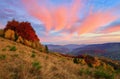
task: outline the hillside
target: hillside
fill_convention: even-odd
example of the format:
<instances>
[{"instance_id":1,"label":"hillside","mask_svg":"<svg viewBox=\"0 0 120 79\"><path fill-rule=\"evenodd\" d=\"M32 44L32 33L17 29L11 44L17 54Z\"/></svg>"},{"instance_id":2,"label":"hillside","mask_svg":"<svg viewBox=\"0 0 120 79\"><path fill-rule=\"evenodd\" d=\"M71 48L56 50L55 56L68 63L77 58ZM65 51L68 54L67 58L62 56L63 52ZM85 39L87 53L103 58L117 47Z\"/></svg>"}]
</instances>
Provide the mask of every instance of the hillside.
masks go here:
<instances>
[{"instance_id":1,"label":"hillside","mask_svg":"<svg viewBox=\"0 0 120 79\"><path fill-rule=\"evenodd\" d=\"M58 54L50 53L49 54L42 52L36 50L19 43L17 43L13 41L8 40L1 37L0 38L0 65L1 63L0 70L0 79L86 79L84 78L91 79L98 79L98 78L101 73L103 74L103 76L99 78L101 78L105 77L107 79L109 78L112 79L113 76L109 74L107 73L109 72L104 73L104 72L100 72L100 74L99 73L99 67L98 69L90 67L85 64L77 64L73 63L73 62L72 58L62 56ZM120 77L120 76L116 74L115 77L115 79L119 79ZM112 72L114 71L109 71ZM94 74L96 73L96 75ZM95 70L95 73L94 72Z\"/></svg>"},{"instance_id":2,"label":"hillside","mask_svg":"<svg viewBox=\"0 0 120 79\"><path fill-rule=\"evenodd\" d=\"M57 57L53 55L51 55L41 52L38 51L29 47L23 45L6 39L0 37L0 65L1 63L0 70L0 79L75 79L82 78L81 76L77 75L77 70L81 69L80 68L78 65L74 64L73 63L72 61L64 59L60 57ZM14 50L11 50L9 49L13 49Z\"/></svg>"}]
</instances>

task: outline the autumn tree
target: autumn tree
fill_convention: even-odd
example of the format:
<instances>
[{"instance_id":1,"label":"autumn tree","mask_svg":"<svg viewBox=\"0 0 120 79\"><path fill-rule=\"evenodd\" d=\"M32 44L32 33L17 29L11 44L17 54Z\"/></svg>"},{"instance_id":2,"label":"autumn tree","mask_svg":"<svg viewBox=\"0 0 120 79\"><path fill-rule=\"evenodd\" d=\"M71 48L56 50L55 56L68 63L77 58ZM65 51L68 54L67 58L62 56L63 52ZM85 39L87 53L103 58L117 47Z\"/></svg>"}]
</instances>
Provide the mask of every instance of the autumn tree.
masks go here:
<instances>
[{"instance_id":1,"label":"autumn tree","mask_svg":"<svg viewBox=\"0 0 120 79\"><path fill-rule=\"evenodd\" d=\"M12 21L8 21L8 22L4 30L4 31L9 30L7 29L14 30L15 31L15 35L16 33L17 35L22 37L24 39L35 42L35 41L39 41L39 39L36 34L34 30L29 22L20 22L13 20Z\"/></svg>"}]
</instances>

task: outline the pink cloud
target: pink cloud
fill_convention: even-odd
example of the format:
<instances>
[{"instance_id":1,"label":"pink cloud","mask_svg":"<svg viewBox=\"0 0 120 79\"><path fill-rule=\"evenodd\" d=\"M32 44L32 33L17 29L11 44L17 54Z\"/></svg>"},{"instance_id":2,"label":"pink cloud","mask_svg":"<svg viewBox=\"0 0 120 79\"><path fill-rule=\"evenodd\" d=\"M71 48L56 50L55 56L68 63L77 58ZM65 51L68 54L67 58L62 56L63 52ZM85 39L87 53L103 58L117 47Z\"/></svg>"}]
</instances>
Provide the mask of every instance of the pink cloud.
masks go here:
<instances>
[{"instance_id":1,"label":"pink cloud","mask_svg":"<svg viewBox=\"0 0 120 79\"><path fill-rule=\"evenodd\" d=\"M81 0L80 0L76 0L70 8L71 10L69 14L68 12L69 18L68 19L68 23L66 27L66 29L70 29L76 22L77 21L79 20L78 13L80 12L77 12L83 8L83 5Z\"/></svg>"},{"instance_id":2,"label":"pink cloud","mask_svg":"<svg viewBox=\"0 0 120 79\"><path fill-rule=\"evenodd\" d=\"M77 15L78 12L81 7L80 6L82 5L80 1L82 0L74 0L74 3L70 6L69 7L64 5L56 6L53 7L53 5L49 5L45 2L49 1L47 0L44 1L44 4L42 0L41 1L43 4L42 6L42 4L40 5L38 1L34 0L22 0L23 3L30 15L31 15L41 21L45 26L47 31L49 31L54 28L54 30L58 31L63 29L66 28L66 29L71 28L78 19L79 19Z\"/></svg>"},{"instance_id":3,"label":"pink cloud","mask_svg":"<svg viewBox=\"0 0 120 79\"><path fill-rule=\"evenodd\" d=\"M83 20L82 24L77 28L78 34L81 34L85 33L94 32L94 31L102 26L111 22L118 19L120 17L113 15L111 11L107 11L105 12L97 11L99 12L93 13L91 14L86 17L85 20ZM75 28L75 30L76 30L76 29Z\"/></svg>"},{"instance_id":4,"label":"pink cloud","mask_svg":"<svg viewBox=\"0 0 120 79\"><path fill-rule=\"evenodd\" d=\"M51 29L53 25L52 20L53 22L51 12L49 10L46 6L42 5L40 6L36 0L22 0L24 5L29 13L31 15L39 20L43 22L46 27L46 29L47 31Z\"/></svg>"},{"instance_id":5,"label":"pink cloud","mask_svg":"<svg viewBox=\"0 0 120 79\"><path fill-rule=\"evenodd\" d=\"M59 6L61 7L56 8L53 13L54 23L54 27L56 31L63 29L66 25L67 21L67 17L68 11L67 12L68 9L66 7L62 6L63 7Z\"/></svg>"},{"instance_id":6,"label":"pink cloud","mask_svg":"<svg viewBox=\"0 0 120 79\"><path fill-rule=\"evenodd\" d=\"M79 27L76 28L75 26L73 29L74 24L79 20L78 14L81 8L83 8L83 6L81 2L81 0L75 0L71 6L69 7L64 5L56 6L54 9L53 5L48 5L46 2L49 0L45 0L44 2L41 0L42 4L41 5L37 2L39 1L31 0L23 0L23 4L24 4L27 10L31 15L39 20L44 24L47 31L50 31L52 29L56 31L63 30L63 29L66 30L70 30L72 32L78 32L78 34L89 33L89 32L93 32L100 27L113 21L119 18L118 16L113 15L113 12L111 12L116 10L114 9L109 10L107 11L103 11L105 12L100 11L93 13L92 12L92 8L93 8L92 6L89 12L89 15L85 18L79 26ZM32 4L32 9L31 7Z\"/></svg>"},{"instance_id":7,"label":"pink cloud","mask_svg":"<svg viewBox=\"0 0 120 79\"><path fill-rule=\"evenodd\" d=\"M113 32L120 31L120 25L115 26L111 27L110 27L102 31L102 32L107 33Z\"/></svg>"}]
</instances>

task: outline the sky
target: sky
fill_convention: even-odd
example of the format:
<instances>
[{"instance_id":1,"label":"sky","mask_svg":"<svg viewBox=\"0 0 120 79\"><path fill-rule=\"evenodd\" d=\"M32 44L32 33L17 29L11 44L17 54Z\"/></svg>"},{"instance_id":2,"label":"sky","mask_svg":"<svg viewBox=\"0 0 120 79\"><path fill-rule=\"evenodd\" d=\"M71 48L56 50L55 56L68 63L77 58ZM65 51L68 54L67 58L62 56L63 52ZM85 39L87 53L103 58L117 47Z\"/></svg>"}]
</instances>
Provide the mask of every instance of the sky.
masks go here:
<instances>
[{"instance_id":1,"label":"sky","mask_svg":"<svg viewBox=\"0 0 120 79\"><path fill-rule=\"evenodd\" d=\"M4 28L6 26L7 22L13 19L14 19L21 22L22 21L27 21L31 23L33 28L34 28L42 44L56 44L60 45L71 44L96 44L101 43L116 42L120 42L120 0L0 0L0 28Z\"/></svg>"}]
</instances>

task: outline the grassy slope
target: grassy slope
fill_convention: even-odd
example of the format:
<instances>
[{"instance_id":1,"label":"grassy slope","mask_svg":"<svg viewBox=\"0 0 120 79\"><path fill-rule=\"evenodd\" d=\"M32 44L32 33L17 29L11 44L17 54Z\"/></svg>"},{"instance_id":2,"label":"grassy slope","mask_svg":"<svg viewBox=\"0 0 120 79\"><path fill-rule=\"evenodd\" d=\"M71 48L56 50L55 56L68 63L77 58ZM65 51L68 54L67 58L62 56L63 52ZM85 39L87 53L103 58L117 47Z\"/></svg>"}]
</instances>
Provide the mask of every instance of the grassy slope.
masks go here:
<instances>
[{"instance_id":1,"label":"grassy slope","mask_svg":"<svg viewBox=\"0 0 120 79\"><path fill-rule=\"evenodd\" d=\"M74 64L71 58L67 58L57 55L57 56L54 54L48 54L41 52L40 52L29 47L23 45L0 37L0 79L95 79L92 75L88 75L92 73L89 73L89 71L85 72L87 73L81 76L80 74L80 70L84 68L85 69L94 70L94 68L90 68L86 65ZM117 75L115 79L119 79L119 75L118 77ZM17 48L16 49L16 50L13 49Z\"/></svg>"}]
</instances>

